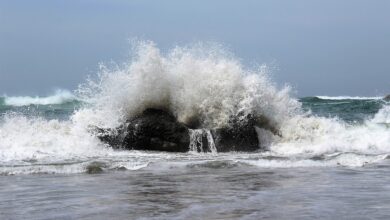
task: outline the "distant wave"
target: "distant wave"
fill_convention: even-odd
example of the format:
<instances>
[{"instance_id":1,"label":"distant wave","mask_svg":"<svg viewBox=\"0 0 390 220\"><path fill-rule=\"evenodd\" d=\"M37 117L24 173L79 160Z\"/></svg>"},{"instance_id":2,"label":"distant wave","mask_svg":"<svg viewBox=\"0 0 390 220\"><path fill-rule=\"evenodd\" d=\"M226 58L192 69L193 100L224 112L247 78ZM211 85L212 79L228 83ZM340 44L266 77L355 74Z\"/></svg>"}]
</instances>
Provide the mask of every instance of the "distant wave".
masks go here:
<instances>
[{"instance_id":1,"label":"distant wave","mask_svg":"<svg viewBox=\"0 0 390 220\"><path fill-rule=\"evenodd\" d=\"M382 97L368 97L352 96L314 96L320 99L329 100L378 100L384 98Z\"/></svg>"},{"instance_id":2,"label":"distant wave","mask_svg":"<svg viewBox=\"0 0 390 220\"><path fill-rule=\"evenodd\" d=\"M3 97L5 106L6 105L13 106L17 106L38 105L44 105L57 104L61 104L73 101L78 99L69 91L65 90L57 90L54 94L46 97L41 97L37 96L33 97L29 96L5 96Z\"/></svg>"}]
</instances>

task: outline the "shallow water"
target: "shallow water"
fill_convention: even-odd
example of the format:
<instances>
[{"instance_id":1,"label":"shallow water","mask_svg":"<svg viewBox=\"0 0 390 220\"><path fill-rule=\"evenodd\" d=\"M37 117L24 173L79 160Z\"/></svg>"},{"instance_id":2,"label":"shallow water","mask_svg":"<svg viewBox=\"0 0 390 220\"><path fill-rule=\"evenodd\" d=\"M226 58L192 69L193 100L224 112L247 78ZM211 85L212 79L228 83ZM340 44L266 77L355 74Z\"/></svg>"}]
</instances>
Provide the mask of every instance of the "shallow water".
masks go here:
<instances>
[{"instance_id":1,"label":"shallow water","mask_svg":"<svg viewBox=\"0 0 390 220\"><path fill-rule=\"evenodd\" d=\"M188 165L179 169L175 165L161 167L158 163L138 171L114 171L98 174L40 175L0 176L0 211L1 219L317 219L390 219L390 176L386 174L390 171L390 165L387 161L379 164L356 168L340 167L312 168L264 168L242 165L232 165L219 161L193 165Z\"/></svg>"},{"instance_id":2,"label":"shallow water","mask_svg":"<svg viewBox=\"0 0 390 220\"><path fill-rule=\"evenodd\" d=\"M69 118L79 102L56 105L4 106L3 111L4 115L0 135L8 144L2 143L0 167L0 219L318 219L390 219L390 213L390 173L389 150L385 147L377 149L387 142L380 137L390 130L380 124L368 124L363 121L388 121L388 107L382 101L362 100L321 100L310 98L301 99L303 107L311 110L314 117L338 117L349 123L351 127L343 127L339 130L347 134L330 133L329 138L340 139L340 144L331 139L322 140L324 136L319 136L320 142L284 143L273 146L270 151L250 153L169 153L138 151L115 151L92 140L84 142L85 136L78 137L78 130L72 134L73 126ZM6 120L9 109L18 113ZM340 121L326 121L339 126ZM348 114L344 111L345 107L351 110Z\"/></svg>"},{"instance_id":3,"label":"shallow water","mask_svg":"<svg viewBox=\"0 0 390 220\"><path fill-rule=\"evenodd\" d=\"M325 219L389 219L389 205L390 104L379 97L309 97L298 99L291 98L288 87L278 90L269 78L267 67L263 65L256 69L247 69L236 59L217 47L177 47L167 53L163 53L151 42L141 42L133 58L128 63L111 69L103 66L96 78L90 78L73 93L61 90L48 97L24 96L20 97L5 96L0 98L0 219ZM114 129L147 108L159 108L168 109L183 123L199 120L205 130L226 126L232 116L244 121L249 115L266 119L271 126L278 129L279 136L266 129L256 128L260 143L258 151L251 153L235 152L219 153L213 148L210 153L198 153L195 148L199 130L194 132L187 153L172 153L126 150L115 150L100 141L93 132L95 127ZM209 147L213 142L212 135L208 135Z\"/></svg>"}]
</instances>

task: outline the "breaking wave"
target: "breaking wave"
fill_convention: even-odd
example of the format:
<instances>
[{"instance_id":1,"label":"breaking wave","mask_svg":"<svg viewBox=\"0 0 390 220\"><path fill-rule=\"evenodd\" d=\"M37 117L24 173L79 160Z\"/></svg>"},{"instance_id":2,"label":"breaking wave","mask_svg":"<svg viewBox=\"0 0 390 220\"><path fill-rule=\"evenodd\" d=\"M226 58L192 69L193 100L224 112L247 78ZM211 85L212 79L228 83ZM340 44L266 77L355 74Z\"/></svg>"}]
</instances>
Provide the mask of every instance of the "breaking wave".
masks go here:
<instances>
[{"instance_id":1,"label":"breaking wave","mask_svg":"<svg viewBox=\"0 0 390 220\"><path fill-rule=\"evenodd\" d=\"M359 124L352 124L336 117L319 117L303 110L299 101L290 95L290 88L286 86L280 89L270 80L268 68L265 64L252 69L244 68L239 61L222 47L214 44L198 44L185 47L176 47L165 53L161 52L153 42L140 42L135 46L132 59L127 64L110 66L101 65L99 73L79 86L75 94L65 91L61 91L50 97L5 97L5 104L13 106L58 104L76 99L88 104L74 111L67 121L51 120L39 117L29 118L13 113L6 113L0 120L0 174L37 173L64 173L85 172L91 164L98 164L103 170L123 167L127 169L141 169L155 163L183 163L216 160L238 161L252 166L269 167L323 166L359 166L384 160L390 152L389 106L385 103L373 117L369 117ZM148 108L162 108L174 113L181 122L188 123L199 121L206 128L224 127L232 116L243 119L249 114L265 118L280 131L280 136L263 129L257 129L262 146L270 151L251 154L235 153L223 154L191 153L183 154L143 152L135 151L116 151L101 142L89 132L91 125L110 128L115 128L128 118L136 115ZM349 100L353 97L342 97Z\"/></svg>"},{"instance_id":2,"label":"breaking wave","mask_svg":"<svg viewBox=\"0 0 390 220\"><path fill-rule=\"evenodd\" d=\"M74 101L75 100L77 100L75 96L69 91L65 90L57 90L54 94L46 97L41 97L37 96L33 97L29 96L6 96L6 94L3 98L3 101L4 105L13 106L18 106L39 105L46 105L61 104Z\"/></svg>"},{"instance_id":3,"label":"breaking wave","mask_svg":"<svg viewBox=\"0 0 390 220\"><path fill-rule=\"evenodd\" d=\"M383 99L383 96L366 97L354 96L316 96L317 98L327 100L378 100Z\"/></svg>"},{"instance_id":4,"label":"breaking wave","mask_svg":"<svg viewBox=\"0 0 390 220\"><path fill-rule=\"evenodd\" d=\"M97 79L89 79L86 83L81 85L78 91L79 96L93 104L95 108L92 111L101 118L109 119L109 121L98 121L109 127L113 126L112 122L122 122L127 118L138 114L147 108L161 108L169 111L176 115L179 121L190 124L194 121L200 121L204 126L209 128L225 126L232 116L244 119L249 113L258 116L263 116L269 119L273 126L278 127L285 119L290 117L300 110L300 103L289 96L289 86L279 90L269 79L267 66L263 65L253 70L244 68L239 61L218 45L206 45L198 44L187 47L177 47L164 54L151 42L142 42L137 45L133 59L127 64L110 68L102 65Z\"/></svg>"},{"instance_id":5,"label":"breaking wave","mask_svg":"<svg viewBox=\"0 0 390 220\"><path fill-rule=\"evenodd\" d=\"M390 125L390 105L385 105L384 107L380 109L376 115L374 117L372 121L373 122L379 124Z\"/></svg>"}]
</instances>

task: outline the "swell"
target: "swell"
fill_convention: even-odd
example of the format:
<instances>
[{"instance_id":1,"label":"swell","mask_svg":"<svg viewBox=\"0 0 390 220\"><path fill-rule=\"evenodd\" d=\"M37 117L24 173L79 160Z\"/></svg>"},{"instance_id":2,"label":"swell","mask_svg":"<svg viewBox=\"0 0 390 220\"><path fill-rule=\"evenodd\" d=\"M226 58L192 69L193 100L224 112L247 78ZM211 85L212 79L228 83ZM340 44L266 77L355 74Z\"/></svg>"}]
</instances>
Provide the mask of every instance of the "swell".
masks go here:
<instances>
[{"instance_id":1,"label":"swell","mask_svg":"<svg viewBox=\"0 0 390 220\"><path fill-rule=\"evenodd\" d=\"M6 95L2 97L0 97L0 106L12 106L16 107L34 105L58 105L77 101L78 99L70 92L66 90L58 90L52 95L44 97L36 96L8 96Z\"/></svg>"},{"instance_id":2,"label":"swell","mask_svg":"<svg viewBox=\"0 0 390 220\"><path fill-rule=\"evenodd\" d=\"M321 99L317 97L306 97L298 100L302 103L302 108L307 111L310 111L313 115L323 117L329 117L338 118L349 123L358 123L362 124L367 120L373 117L387 102L381 99Z\"/></svg>"}]
</instances>

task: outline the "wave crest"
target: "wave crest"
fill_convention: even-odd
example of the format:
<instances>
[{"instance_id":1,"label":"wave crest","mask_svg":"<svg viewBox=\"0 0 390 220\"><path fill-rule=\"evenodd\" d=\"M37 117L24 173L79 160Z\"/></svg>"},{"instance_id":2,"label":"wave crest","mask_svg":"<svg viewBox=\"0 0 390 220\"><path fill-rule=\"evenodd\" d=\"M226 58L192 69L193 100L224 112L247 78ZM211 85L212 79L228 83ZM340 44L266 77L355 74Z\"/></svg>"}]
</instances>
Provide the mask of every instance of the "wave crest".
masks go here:
<instances>
[{"instance_id":1,"label":"wave crest","mask_svg":"<svg viewBox=\"0 0 390 220\"><path fill-rule=\"evenodd\" d=\"M317 98L325 100L379 100L384 98L382 97L375 96L373 97L369 97L353 96L314 96Z\"/></svg>"},{"instance_id":2,"label":"wave crest","mask_svg":"<svg viewBox=\"0 0 390 220\"><path fill-rule=\"evenodd\" d=\"M231 116L244 117L248 114L267 118L280 132L280 136L258 128L260 143L270 151L247 155L242 153L194 154L174 154L174 158L183 159L185 164L189 159L204 161L206 159L239 161L244 157L246 163L263 167L330 166L362 166L366 163L373 163L386 159L390 152L389 107L383 102L383 107L373 118L365 119L361 124L351 124L336 118L319 117L302 111L299 101L290 97L289 86L279 90L269 78L267 66L263 65L253 70L243 68L239 61L217 45L195 45L187 47L177 47L164 54L151 42L140 42L135 49L133 59L121 66L108 67L103 65L96 78L92 78L80 86L77 92L77 99L88 104L76 110L69 121L49 120L35 117L30 118L19 115L6 114L0 118L0 174L47 172L85 172L87 166L94 161L107 163L107 169L122 167L129 169L138 169L156 161L160 164L172 163L172 154L129 151L116 151L106 146L90 133L90 125L115 128L128 118L136 115L147 108L163 108L175 114L182 122L189 123L195 119L200 119L204 127L212 127L225 126ZM57 104L75 100L76 96L67 91L59 91L51 97L6 97L5 104L14 106ZM333 99L352 99L353 97L333 97ZM267 156L278 158L284 159L267 159ZM368 97L359 97L359 99L368 99Z\"/></svg>"},{"instance_id":3,"label":"wave crest","mask_svg":"<svg viewBox=\"0 0 390 220\"><path fill-rule=\"evenodd\" d=\"M42 105L61 104L72 101L76 100L76 98L70 91L64 90L57 90L53 95L45 97L41 97L37 96L33 97L29 96L4 96L4 103L5 105L14 106L19 106L38 105Z\"/></svg>"},{"instance_id":4,"label":"wave crest","mask_svg":"<svg viewBox=\"0 0 390 220\"><path fill-rule=\"evenodd\" d=\"M243 68L238 59L233 58L219 45L206 45L198 44L187 47L177 47L171 50L166 54L162 54L153 42L139 42L136 47L134 58L128 63L120 67L108 68L103 65L97 79L91 79L79 87L79 95L84 99L95 106L95 115L101 115L103 119L109 117L110 121L99 122L111 127L113 121L119 122L138 114L147 108L159 108L168 110L177 116L179 121L189 124L197 120L205 127L209 128L226 126L229 120L233 116L244 118L249 114L257 116L266 117L274 127L278 127L281 122L300 109L299 101L290 98L288 86L279 91L268 77L268 69L264 64L253 71Z\"/></svg>"}]
</instances>

